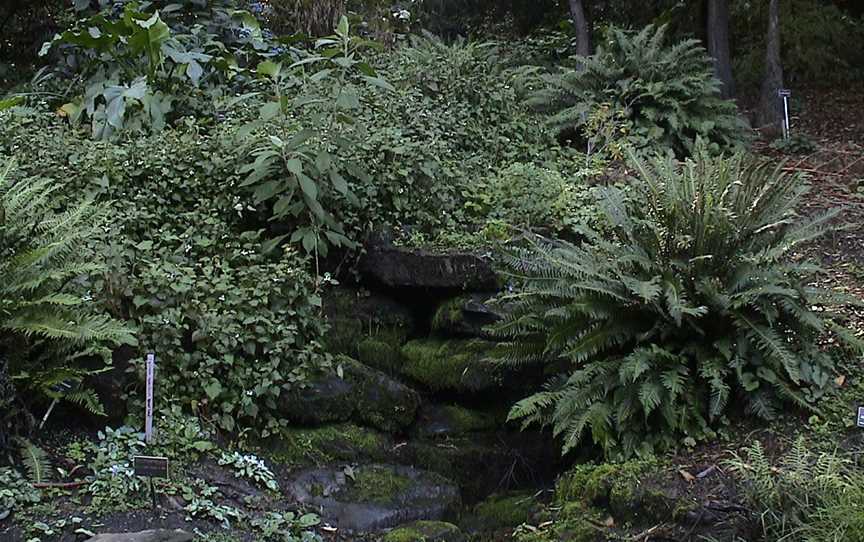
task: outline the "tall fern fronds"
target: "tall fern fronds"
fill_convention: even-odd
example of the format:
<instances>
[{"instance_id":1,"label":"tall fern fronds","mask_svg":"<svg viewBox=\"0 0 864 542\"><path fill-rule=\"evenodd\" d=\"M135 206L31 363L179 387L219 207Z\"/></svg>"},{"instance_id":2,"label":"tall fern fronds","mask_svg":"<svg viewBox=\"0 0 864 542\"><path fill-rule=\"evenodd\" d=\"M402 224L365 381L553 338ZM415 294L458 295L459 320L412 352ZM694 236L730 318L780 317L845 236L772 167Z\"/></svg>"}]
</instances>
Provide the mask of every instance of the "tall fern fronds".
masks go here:
<instances>
[{"instance_id":1,"label":"tall fern fronds","mask_svg":"<svg viewBox=\"0 0 864 542\"><path fill-rule=\"evenodd\" d=\"M54 208L58 186L42 179L13 179L13 165L11 161L0 168L0 279L0 351L4 351L19 374L24 387L47 394L55 379L52 374L75 374L73 380L80 380L84 373L76 368L81 354L99 355L108 361L112 345L135 342L129 328L100 312L86 290L87 279L102 269L90 246L104 235L106 209L88 200L58 210Z\"/></svg>"},{"instance_id":2,"label":"tall fern fronds","mask_svg":"<svg viewBox=\"0 0 864 542\"><path fill-rule=\"evenodd\" d=\"M19 454L29 478L32 483L43 483L47 481L51 478L51 462L46 452L27 439L16 437L15 440L18 445Z\"/></svg>"},{"instance_id":3,"label":"tall fern fronds","mask_svg":"<svg viewBox=\"0 0 864 542\"><path fill-rule=\"evenodd\" d=\"M580 131L585 128L591 113L606 104L624 115L628 140L637 147L673 148L678 156L689 155L693 150L696 136L711 142L715 150L728 149L739 145L746 140L746 126L737 114L735 104L719 97L719 81L715 78L711 59L696 40L688 40L669 45L666 38L666 27L649 25L636 34L612 26L594 55L579 59L579 69L563 68L544 74L534 70L526 72L529 79L526 85L537 89L526 99L529 105L549 115L550 125L559 131Z\"/></svg>"},{"instance_id":4,"label":"tall fern fronds","mask_svg":"<svg viewBox=\"0 0 864 542\"><path fill-rule=\"evenodd\" d=\"M799 437L784 455L776 459L769 458L759 440L739 454L734 452L726 464L736 476L762 539L768 542L787 540L847 542L859 541L864 531L864 519L861 508L864 502L864 474L859 467L835 454L811 452L803 437Z\"/></svg>"},{"instance_id":5,"label":"tall fern fronds","mask_svg":"<svg viewBox=\"0 0 864 542\"><path fill-rule=\"evenodd\" d=\"M503 256L504 269L516 289L503 300L513 308L495 330L501 343L497 355L504 364L544 363L559 374L545 391L516 405L510 417L552 426L564 441L565 452L587 437L613 455L641 454L677 445L682 439L706 439L735 410L770 419L784 403L809 408L831 385L832 360L816 346L821 335L831 330L841 341L853 337L813 308L835 297L808 286L819 267L787 258L792 249L824 232L828 223L824 217L806 218L795 211L808 188L799 178L741 155L716 158L699 142L693 158L681 163L668 156L645 160L630 152L630 167L636 173L627 198L616 188L601 189L597 203L611 229L610 239L584 228L584 241L576 244L533 236ZM837 298L840 303L860 301Z\"/></svg>"}]
</instances>

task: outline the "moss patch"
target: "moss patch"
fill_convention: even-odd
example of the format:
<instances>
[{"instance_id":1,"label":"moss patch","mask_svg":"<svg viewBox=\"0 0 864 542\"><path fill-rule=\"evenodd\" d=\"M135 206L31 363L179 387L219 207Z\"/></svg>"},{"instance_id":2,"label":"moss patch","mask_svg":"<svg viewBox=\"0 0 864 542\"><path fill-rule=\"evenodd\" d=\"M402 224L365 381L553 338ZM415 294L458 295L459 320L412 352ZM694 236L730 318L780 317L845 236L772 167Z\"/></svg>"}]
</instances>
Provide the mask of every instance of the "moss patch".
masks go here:
<instances>
[{"instance_id":1,"label":"moss patch","mask_svg":"<svg viewBox=\"0 0 864 542\"><path fill-rule=\"evenodd\" d=\"M357 359L367 365L392 374L398 373L404 362L401 352L401 347L404 337L393 337L394 333L386 332L362 340L356 345L357 351Z\"/></svg>"},{"instance_id":2,"label":"moss patch","mask_svg":"<svg viewBox=\"0 0 864 542\"><path fill-rule=\"evenodd\" d=\"M588 504L603 506L609 505L613 492L618 499L627 498L628 493L632 493L632 489L638 482L639 477L645 472L656 466L656 462L644 461L631 461L626 463L587 464L579 465L560 477L556 489L556 497L562 501L582 501Z\"/></svg>"},{"instance_id":3,"label":"moss patch","mask_svg":"<svg viewBox=\"0 0 864 542\"><path fill-rule=\"evenodd\" d=\"M446 301L439 306L434 315L432 321L432 329L437 331L444 330L450 330L458 326L464 319L463 307L469 298L464 296L460 296Z\"/></svg>"},{"instance_id":4,"label":"moss patch","mask_svg":"<svg viewBox=\"0 0 864 542\"><path fill-rule=\"evenodd\" d=\"M336 461L381 460L385 458L389 439L376 431L351 424L336 424L315 428L291 428L283 430L280 435L269 440L265 447L270 449L274 461L294 466L321 465Z\"/></svg>"},{"instance_id":5,"label":"moss patch","mask_svg":"<svg viewBox=\"0 0 864 542\"><path fill-rule=\"evenodd\" d=\"M500 383L500 377L496 366L485 359L493 346L493 343L477 340L453 340L449 341L433 340L415 340L407 343L401 350L406 361L402 373L434 390L476 391L497 387Z\"/></svg>"},{"instance_id":6,"label":"moss patch","mask_svg":"<svg viewBox=\"0 0 864 542\"><path fill-rule=\"evenodd\" d=\"M536 502L531 494L521 493L508 493L510 494L493 495L476 505L473 511L473 518L472 522L476 522L477 526L485 530L492 530L507 527L515 527L528 522L536 506Z\"/></svg>"},{"instance_id":7,"label":"moss patch","mask_svg":"<svg viewBox=\"0 0 864 542\"><path fill-rule=\"evenodd\" d=\"M390 468L382 466L371 465L358 468L354 473L354 478L349 483L348 487L342 492L344 501L381 504L393 503L394 497L407 490L411 483L409 478L398 474Z\"/></svg>"},{"instance_id":8,"label":"moss patch","mask_svg":"<svg viewBox=\"0 0 864 542\"><path fill-rule=\"evenodd\" d=\"M413 523L401 526L394 529L385 535L381 542L455 542L462 539L461 533L458 527L450 523L435 521L418 521Z\"/></svg>"}]
</instances>

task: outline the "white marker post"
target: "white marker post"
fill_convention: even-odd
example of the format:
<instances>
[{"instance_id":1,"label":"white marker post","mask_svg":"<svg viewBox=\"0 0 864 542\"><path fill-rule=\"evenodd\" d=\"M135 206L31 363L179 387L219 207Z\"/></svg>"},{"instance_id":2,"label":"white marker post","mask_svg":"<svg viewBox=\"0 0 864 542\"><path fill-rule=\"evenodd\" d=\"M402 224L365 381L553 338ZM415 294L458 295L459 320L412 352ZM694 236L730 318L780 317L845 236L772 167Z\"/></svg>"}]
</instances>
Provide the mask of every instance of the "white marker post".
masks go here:
<instances>
[{"instance_id":1,"label":"white marker post","mask_svg":"<svg viewBox=\"0 0 864 542\"><path fill-rule=\"evenodd\" d=\"M784 116L783 133L784 139L790 139L790 126L789 103L789 99L791 96L791 91L787 89L779 89L778 94L783 100L784 108Z\"/></svg>"},{"instance_id":2,"label":"white marker post","mask_svg":"<svg viewBox=\"0 0 864 542\"><path fill-rule=\"evenodd\" d=\"M153 438L153 417L154 395L155 357L153 353L147 354L146 367L146 385L145 420L145 441L148 445L152 444Z\"/></svg>"}]
</instances>

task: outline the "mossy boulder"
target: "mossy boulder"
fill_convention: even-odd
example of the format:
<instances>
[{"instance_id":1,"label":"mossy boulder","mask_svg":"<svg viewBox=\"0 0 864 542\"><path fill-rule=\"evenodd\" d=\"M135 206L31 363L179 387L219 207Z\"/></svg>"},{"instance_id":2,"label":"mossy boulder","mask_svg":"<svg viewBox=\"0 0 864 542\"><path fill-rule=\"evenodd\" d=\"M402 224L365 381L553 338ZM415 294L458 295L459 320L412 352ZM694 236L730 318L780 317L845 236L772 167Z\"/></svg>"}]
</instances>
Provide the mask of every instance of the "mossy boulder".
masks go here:
<instances>
[{"instance_id":1,"label":"mossy boulder","mask_svg":"<svg viewBox=\"0 0 864 542\"><path fill-rule=\"evenodd\" d=\"M503 378L498 366L487 357L495 344L479 340L451 340L424 339L409 341L402 349L402 355L406 359L401 371L404 375L434 391L476 392L497 388L503 386Z\"/></svg>"},{"instance_id":2,"label":"mossy boulder","mask_svg":"<svg viewBox=\"0 0 864 542\"><path fill-rule=\"evenodd\" d=\"M283 396L280 410L287 419L300 424L315 425L352 421L388 432L401 432L412 424L421 401L419 394L414 390L379 371L344 357L340 362L342 377L336 372L324 374L308 383L307 387Z\"/></svg>"},{"instance_id":3,"label":"mossy boulder","mask_svg":"<svg viewBox=\"0 0 864 542\"><path fill-rule=\"evenodd\" d=\"M441 438L459 436L471 433L494 431L503 425L506 415L495 415L491 413L473 410L457 405L448 405L432 404L421 407L412 433L422 438Z\"/></svg>"},{"instance_id":4,"label":"mossy boulder","mask_svg":"<svg viewBox=\"0 0 864 542\"><path fill-rule=\"evenodd\" d=\"M469 516L464 520L463 524L469 531L492 531L504 528L513 528L529 521L538 508L538 504L533 493L513 492L502 494L494 494L474 506Z\"/></svg>"},{"instance_id":5,"label":"mossy boulder","mask_svg":"<svg viewBox=\"0 0 864 542\"><path fill-rule=\"evenodd\" d=\"M398 374L404 364L404 359L401 352L401 348L404 343L404 337L395 336L389 332L384 331L375 335L364 338L357 343L356 347L358 360L367 365L383 371L389 374Z\"/></svg>"},{"instance_id":6,"label":"mossy boulder","mask_svg":"<svg viewBox=\"0 0 864 542\"><path fill-rule=\"evenodd\" d=\"M449 299L440 304L434 314L432 321L432 328L436 333L454 336L482 338L492 338L488 327L501 319L505 312L493 301L495 293L472 293Z\"/></svg>"},{"instance_id":7,"label":"mossy boulder","mask_svg":"<svg viewBox=\"0 0 864 542\"><path fill-rule=\"evenodd\" d=\"M266 447L271 457L276 461L293 466L307 466L314 465L321 466L337 462L347 462L354 463L374 461L384 461L393 443L390 437L375 430L347 423L311 428L289 428L282 431L276 436L268 440Z\"/></svg>"},{"instance_id":8,"label":"mossy boulder","mask_svg":"<svg viewBox=\"0 0 864 542\"><path fill-rule=\"evenodd\" d=\"M295 474L285 485L288 497L301 504L317 510L324 520L344 531L353 532L369 532L392 528L409 522L421 520L445 520L456 517L461 506L460 492L457 486L442 476L406 466L375 464L370 464L349 468L327 468L306 470Z\"/></svg>"},{"instance_id":9,"label":"mossy boulder","mask_svg":"<svg viewBox=\"0 0 864 542\"><path fill-rule=\"evenodd\" d=\"M600 542L609 540L613 530L608 524L608 516L604 516L602 511L577 502L569 502L562 504L555 504L547 510L539 513L534 522L540 527L535 530L524 530L514 537L517 542Z\"/></svg>"},{"instance_id":10,"label":"mossy boulder","mask_svg":"<svg viewBox=\"0 0 864 542\"><path fill-rule=\"evenodd\" d=\"M389 532L382 538L382 542L465 542L465 537L457 526L450 523L438 521L418 521L402 525Z\"/></svg>"}]
</instances>

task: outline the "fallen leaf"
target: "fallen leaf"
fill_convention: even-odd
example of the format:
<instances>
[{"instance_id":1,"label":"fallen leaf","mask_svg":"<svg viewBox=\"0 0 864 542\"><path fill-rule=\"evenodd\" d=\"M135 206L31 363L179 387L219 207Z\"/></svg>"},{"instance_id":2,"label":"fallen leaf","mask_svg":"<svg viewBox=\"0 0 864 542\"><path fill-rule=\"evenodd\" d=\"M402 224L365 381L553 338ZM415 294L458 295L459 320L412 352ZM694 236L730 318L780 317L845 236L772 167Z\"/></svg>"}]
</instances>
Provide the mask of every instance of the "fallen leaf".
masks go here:
<instances>
[{"instance_id":1,"label":"fallen leaf","mask_svg":"<svg viewBox=\"0 0 864 542\"><path fill-rule=\"evenodd\" d=\"M838 387L842 387L844 384L846 379L845 375L838 375L834 380L835 383Z\"/></svg>"},{"instance_id":2,"label":"fallen leaf","mask_svg":"<svg viewBox=\"0 0 864 542\"><path fill-rule=\"evenodd\" d=\"M683 469L680 469L679 472L684 479L689 483L693 483L696 479L697 478L687 471Z\"/></svg>"},{"instance_id":3,"label":"fallen leaf","mask_svg":"<svg viewBox=\"0 0 864 542\"><path fill-rule=\"evenodd\" d=\"M613 517L609 516L604 522L604 525L609 528L611 528L615 526L615 522Z\"/></svg>"}]
</instances>

